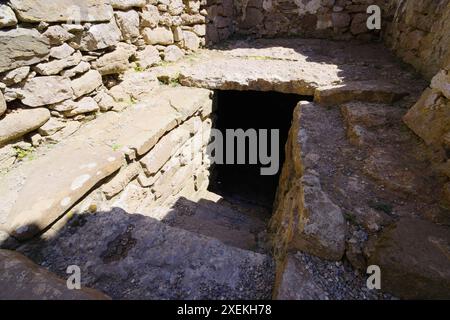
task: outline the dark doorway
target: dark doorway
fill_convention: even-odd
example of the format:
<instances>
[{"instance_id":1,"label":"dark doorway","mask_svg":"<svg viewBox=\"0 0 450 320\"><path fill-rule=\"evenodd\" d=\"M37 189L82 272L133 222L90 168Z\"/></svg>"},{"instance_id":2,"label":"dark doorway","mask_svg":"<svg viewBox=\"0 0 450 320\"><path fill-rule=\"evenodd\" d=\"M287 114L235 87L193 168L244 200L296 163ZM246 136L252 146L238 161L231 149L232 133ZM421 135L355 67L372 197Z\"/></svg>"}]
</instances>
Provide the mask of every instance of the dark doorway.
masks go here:
<instances>
[{"instance_id":1,"label":"dark doorway","mask_svg":"<svg viewBox=\"0 0 450 320\"><path fill-rule=\"evenodd\" d=\"M274 129L279 129L279 146L277 150L279 162L276 174L272 175L261 175L260 168L269 166L261 164L259 156L257 164L248 164L249 143L247 139L245 149L247 155L246 164L219 164L215 164L212 168L212 182L209 189L225 198L243 201L265 207L271 211L277 187L279 178L285 158L285 147L292 119L293 111L298 102L302 100L311 100L311 97L306 97L293 94L285 94L274 92L244 91L223 91L219 90L215 92L216 114L215 128L221 131L226 145L227 140L226 135L226 129L242 129L246 131L250 129ZM272 159L275 155L270 154L271 147L268 147L268 154ZM268 139L262 140L270 142L270 130L268 130ZM227 156L227 151L224 147L224 160ZM234 153L235 157L237 147L235 143Z\"/></svg>"}]
</instances>

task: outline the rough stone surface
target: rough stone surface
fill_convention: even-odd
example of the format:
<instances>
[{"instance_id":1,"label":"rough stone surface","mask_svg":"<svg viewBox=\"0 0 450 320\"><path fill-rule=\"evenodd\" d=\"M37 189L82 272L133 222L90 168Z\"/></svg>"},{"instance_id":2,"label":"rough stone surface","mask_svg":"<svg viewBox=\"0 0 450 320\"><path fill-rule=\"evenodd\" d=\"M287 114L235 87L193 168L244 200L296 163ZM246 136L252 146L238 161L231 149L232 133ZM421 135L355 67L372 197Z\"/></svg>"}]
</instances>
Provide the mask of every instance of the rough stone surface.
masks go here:
<instances>
[{"instance_id":1,"label":"rough stone surface","mask_svg":"<svg viewBox=\"0 0 450 320\"><path fill-rule=\"evenodd\" d=\"M326 193L322 191L319 178L310 172L304 171L302 179L300 193L303 198L299 200L299 209L301 213L298 226L299 232L293 239L293 245L298 248L324 258L329 259L340 260L343 256L345 247L346 225L341 209L331 201Z\"/></svg>"},{"instance_id":2,"label":"rough stone surface","mask_svg":"<svg viewBox=\"0 0 450 320\"><path fill-rule=\"evenodd\" d=\"M81 267L85 285L101 290L114 299L269 299L271 295L273 276L273 263L270 258L264 255L224 245L220 241L177 228L170 227L154 219L138 214L130 214L120 209L116 208L109 212L100 212L94 215L85 215L77 217L49 244L33 250L43 258L39 262L46 265L51 264L50 269L60 274L67 264L69 255L72 263Z\"/></svg>"},{"instance_id":3,"label":"rough stone surface","mask_svg":"<svg viewBox=\"0 0 450 320\"><path fill-rule=\"evenodd\" d=\"M80 52L76 52L76 53L69 57L45 63L42 63L35 66L35 70L41 75L49 76L50 75L56 75L60 73L64 69L78 65L81 62L82 56Z\"/></svg>"},{"instance_id":4,"label":"rough stone surface","mask_svg":"<svg viewBox=\"0 0 450 320\"><path fill-rule=\"evenodd\" d=\"M43 21L48 22L62 22L73 21L90 22L109 21L112 16L112 8L107 0L77 0L75 7L73 0L57 0L53 1L39 0L11 0L10 3L12 7L16 12L20 21L29 22L34 22L34 23ZM84 11L80 12L81 7Z\"/></svg>"},{"instance_id":5,"label":"rough stone surface","mask_svg":"<svg viewBox=\"0 0 450 320\"><path fill-rule=\"evenodd\" d=\"M430 85L431 88L442 93L443 96L450 100L450 71L444 69L440 71L433 77L433 78Z\"/></svg>"},{"instance_id":6,"label":"rough stone surface","mask_svg":"<svg viewBox=\"0 0 450 320\"><path fill-rule=\"evenodd\" d=\"M72 97L73 92L71 88L70 80L57 76L48 76L44 77L37 77L27 81L20 91L21 99L22 103L28 106L37 107L57 103Z\"/></svg>"},{"instance_id":7,"label":"rough stone surface","mask_svg":"<svg viewBox=\"0 0 450 320\"><path fill-rule=\"evenodd\" d=\"M450 64L450 36L447 31L450 27L450 8L447 1L424 0L419 3L396 1L390 1L390 7L386 8L386 12L389 12L392 17L389 17L390 22L386 27L384 35L384 42L404 61L412 65L424 76L429 80L441 69L444 68Z\"/></svg>"},{"instance_id":8,"label":"rough stone surface","mask_svg":"<svg viewBox=\"0 0 450 320\"><path fill-rule=\"evenodd\" d=\"M341 260L345 249L346 225L342 211L330 198L327 192L323 190L320 175L310 166L309 159L314 151L314 145L308 145L307 133L303 128L303 114L309 112L315 105L305 102L300 102L294 113L293 122L288 143L289 145L286 157L293 163L287 165L283 171L280 183L283 187L279 192L285 195L279 206L275 211L274 221L278 220L278 216L291 215L292 230L288 231L291 237L289 246L329 260ZM288 171L291 165L293 172Z\"/></svg>"},{"instance_id":9,"label":"rough stone surface","mask_svg":"<svg viewBox=\"0 0 450 320\"><path fill-rule=\"evenodd\" d=\"M141 23L140 21L141 27L148 27L153 28L157 27L160 20L160 15L159 11L157 7L149 4L149 5L145 6L142 13L140 15Z\"/></svg>"},{"instance_id":10,"label":"rough stone surface","mask_svg":"<svg viewBox=\"0 0 450 320\"><path fill-rule=\"evenodd\" d=\"M141 99L146 96L150 96L155 93L153 90L159 86L158 80L154 74L150 72L140 72L128 71L123 76L123 81L117 86L123 92L127 95L134 99Z\"/></svg>"},{"instance_id":11,"label":"rough stone surface","mask_svg":"<svg viewBox=\"0 0 450 320\"><path fill-rule=\"evenodd\" d=\"M75 36L59 25L55 25L48 27L48 28L43 34L48 40L52 45L57 45L57 46L61 45L65 42L74 38Z\"/></svg>"},{"instance_id":12,"label":"rough stone surface","mask_svg":"<svg viewBox=\"0 0 450 320\"><path fill-rule=\"evenodd\" d=\"M140 165L138 163L134 163L124 168L110 181L106 184L102 186L102 191L108 199L112 198L123 190L130 182L133 179L140 173L141 169Z\"/></svg>"},{"instance_id":13,"label":"rough stone surface","mask_svg":"<svg viewBox=\"0 0 450 320\"><path fill-rule=\"evenodd\" d=\"M98 93L94 98L98 105L101 111L107 111L114 108L116 106L116 102L114 100L111 96L111 95L104 91L102 91Z\"/></svg>"},{"instance_id":14,"label":"rough stone surface","mask_svg":"<svg viewBox=\"0 0 450 320\"><path fill-rule=\"evenodd\" d=\"M6 102L4 98L3 94L0 90L0 116L2 116L5 112L7 108Z\"/></svg>"},{"instance_id":15,"label":"rough stone surface","mask_svg":"<svg viewBox=\"0 0 450 320\"><path fill-rule=\"evenodd\" d=\"M23 135L36 129L43 125L50 117L50 113L47 109L41 108L37 108L35 109L27 110L25 109L10 113L3 118L0 122L0 146L10 141L12 141L23 136Z\"/></svg>"},{"instance_id":16,"label":"rough stone surface","mask_svg":"<svg viewBox=\"0 0 450 320\"><path fill-rule=\"evenodd\" d=\"M354 273L350 266L340 262L338 263L321 260L322 259L300 252L288 255L282 271L282 275L280 281L276 285L274 298L280 300L367 300L390 299L390 295L384 294L377 290L371 290L367 288L365 277Z\"/></svg>"},{"instance_id":17,"label":"rough stone surface","mask_svg":"<svg viewBox=\"0 0 450 320\"><path fill-rule=\"evenodd\" d=\"M174 62L177 61L183 57L184 55L183 51L178 47L174 45L170 45L164 49L164 61L170 62Z\"/></svg>"},{"instance_id":18,"label":"rough stone surface","mask_svg":"<svg viewBox=\"0 0 450 320\"><path fill-rule=\"evenodd\" d=\"M37 63L43 60L48 56L50 48L47 40L36 31L37 30L31 29L19 28L5 31L0 29L0 55L3 59L0 59L0 72L8 71L12 69Z\"/></svg>"},{"instance_id":19,"label":"rough stone surface","mask_svg":"<svg viewBox=\"0 0 450 320\"><path fill-rule=\"evenodd\" d=\"M66 69L68 70L63 70L61 73L62 76L68 78L72 78L80 74L86 73L91 67L91 66L88 62L82 61L78 64L78 65L72 68Z\"/></svg>"},{"instance_id":20,"label":"rough stone surface","mask_svg":"<svg viewBox=\"0 0 450 320\"><path fill-rule=\"evenodd\" d=\"M94 186L120 168L124 155L132 159L145 154L154 147L163 135L196 111L205 106L210 94L209 90L184 88L169 88L127 108L121 114L110 112L87 124L79 131L44 154L11 170L0 181L0 200L3 205L0 211L0 228L19 239L27 239L43 230L66 212ZM179 96L190 97L186 100L169 100L166 96L176 96L176 90L182 90ZM53 134L50 138L58 140L69 126ZM120 151L115 151L114 144L120 146ZM67 112L73 108L70 103ZM40 191L36 192L37 187Z\"/></svg>"},{"instance_id":21,"label":"rough stone surface","mask_svg":"<svg viewBox=\"0 0 450 320\"><path fill-rule=\"evenodd\" d=\"M30 68L29 66L25 66L10 71L6 73L2 80L2 82L9 86L12 85L17 84L21 82L26 79L30 72Z\"/></svg>"},{"instance_id":22,"label":"rough stone surface","mask_svg":"<svg viewBox=\"0 0 450 320\"><path fill-rule=\"evenodd\" d=\"M74 108L68 111L64 112L64 116L68 117L72 117L78 115L93 112L99 111L99 107L96 101L91 97L84 97L78 101L74 104Z\"/></svg>"},{"instance_id":23,"label":"rough stone surface","mask_svg":"<svg viewBox=\"0 0 450 320\"><path fill-rule=\"evenodd\" d=\"M138 63L141 68L146 69L159 63L161 60L159 53L159 51L153 46L149 45L144 48L145 49L136 53Z\"/></svg>"},{"instance_id":24,"label":"rough stone surface","mask_svg":"<svg viewBox=\"0 0 450 320\"><path fill-rule=\"evenodd\" d=\"M139 31L139 16L138 12L133 10L128 10L130 11L122 12L120 11L115 13L116 20L119 27L122 33L123 40L132 40L138 38L140 34Z\"/></svg>"},{"instance_id":25,"label":"rough stone surface","mask_svg":"<svg viewBox=\"0 0 450 320\"><path fill-rule=\"evenodd\" d=\"M323 105L336 105L354 100L378 103L392 103L407 95L407 91L401 87L388 82L385 83L379 80L377 81L371 81L347 82L343 85L322 87L317 89L315 93L315 101Z\"/></svg>"},{"instance_id":26,"label":"rough stone surface","mask_svg":"<svg viewBox=\"0 0 450 320\"><path fill-rule=\"evenodd\" d=\"M15 26L18 22L14 12L13 11L9 6L2 4L0 4L0 28Z\"/></svg>"},{"instance_id":27,"label":"rough stone surface","mask_svg":"<svg viewBox=\"0 0 450 320\"><path fill-rule=\"evenodd\" d=\"M403 298L412 299L448 299L450 295L450 261L449 257L450 233L448 227L435 225L429 222L417 219L403 219L398 221L396 225L386 230L381 234L369 259L370 263L380 266L382 273L382 287L386 290Z\"/></svg>"},{"instance_id":28,"label":"rough stone surface","mask_svg":"<svg viewBox=\"0 0 450 320\"><path fill-rule=\"evenodd\" d=\"M442 136L450 130L450 109L449 111L450 100L445 99L439 92L432 89L427 89L416 103L408 112L404 117L405 123L419 136L428 144L439 143Z\"/></svg>"},{"instance_id":29,"label":"rough stone surface","mask_svg":"<svg viewBox=\"0 0 450 320\"><path fill-rule=\"evenodd\" d=\"M112 52L105 54L92 64L93 68L97 69L101 75L103 75L122 73L130 68L129 58L135 53L135 48L132 46L123 44L119 46Z\"/></svg>"},{"instance_id":30,"label":"rough stone surface","mask_svg":"<svg viewBox=\"0 0 450 320\"><path fill-rule=\"evenodd\" d=\"M183 31L183 42L184 48L185 48L192 51L196 51L199 47L200 44L198 36L194 33L189 31L185 31L184 33Z\"/></svg>"},{"instance_id":31,"label":"rough stone surface","mask_svg":"<svg viewBox=\"0 0 450 320\"><path fill-rule=\"evenodd\" d=\"M0 299L6 300L109 300L110 298L99 291L87 288L83 288L79 290L71 290L67 288L66 280L33 263L30 259L17 252L0 249L0 284L3 289L0 294Z\"/></svg>"},{"instance_id":32,"label":"rough stone surface","mask_svg":"<svg viewBox=\"0 0 450 320\"><path fill-rule=\"evenodd\" d=\"M65 127L65 123L59 120L54 118L50 118L47 122L38 129L39 134L42 136L49 136L54 134L58 131L63 129Z\"/></svg>"},{"instance_id":33,"label":"rough stone surface","mask_svg":"<svg viewBox=\"0 0 450 320\"><path fill-rule=\"evenodd\" d=\"M114 46L120 41L122 40L122 34L115 21L115 19L113 19L108 23L97 24L90 27L89 30L84 33L80 45L80 50L87 51L93 51L103 49Z\"/></svg>"},{"instance_id":34,"label":"rough stone surface","mask_svg":"<svg viewBox=\"0 0 450 320\"><path fill-rule=\"evenodd\" d=\"M116 9L125 10L130 9L134 7L144 7L146 3L146 1L144 0L110 0L110 2L113 8Z\"/></svg>"},{"instance_id":35,"label":"rough stone surface","mask_svg":"<svg viewBox=\"0 0 450 320\"><path fill-rule=\"evenodd\" d=\"M174 43L173 33L170 29L163 27L158 27L154 29L152 29L148 28L144 29L143 34L144 40L145 40L147 44L154 45L169 45L173 43Z\"/></svg>"},{"instance_id":36,"label":"rough stone surface","mask_svg":"<svg viewBox=\"0 0 450 320\"><path fill-rule=\"evenodd\" d=\"M93 91L97 88L102 85L102 78L99 72L95 70L92 70L78 78L71 81L71 87L73 91L74 96L78 98Z\"/></svg>"},{"instance_id":37,"label":"rough stone surface","mask_svg":"<svg viewBox=\"0 0 450 320\"><path fill-rule=\"evenodd\" d=\"M184 126L183 126L172 131L162 138L154 148L140 160L141 165L142 164L144 171L148 176L156 174L161 168L170 158L175 150L176 150L184 143L185 143L190 136L192 130L190 130Z\"/></svg>"},{"instance_id":38,"label":"rough stone surface","mask_svg":"<svg viewBox=\"0 0 450 320\"><path fill-rule=\"evenodd\" d=\"M313 182L319 179L322 192L326 193L330 201L341 210L347 232L344 240L347 258L353 268L364 271L369 264L378 264L371 259L373 243L397 221L401 225L404 218L428 220L427 224L439 228L438 224L448 225L448 211L440 206L440 191L446 180L431 167L426 155L426 148L411 131L406 130L400 119L419 91L409 90L409 94L415 96L387 104L359 102L344 103L340 108L331 108L305 102L300 104L303 110L300 117L295 113L291 134L286 147L286 159L281 176L270 227L272 233L275 257L284 257L293 250L300 249L321 257L324 252L318 253L320 241L313 242L316 248L308 248L309 243L304 243L303 235L298 227L315 221L302 219L301 191L317 184ZM299 272L286 275L284 295L293 298L311 295L327 297L328 288L321 277L308 275L302 265ZM433 281L427 274L427 262L417 260L416 276L421 278L421 288L411 292L421 292L425 297L429 291L438 292ZM396 247L397 240L386 240L386 246ZM320 261L309 266L311 270L320 270ZM330 296L343 298L344 294L339 295L332 289ZM314 287L310 291L300 290L302 285ZM329 288L338 287L337 282L331 281ZM316 199L320 199L321 191L315 191ZM403 270L398 272L408 273L406 262ZM400 256L400 249L390 257ZM421 82L410 82L412 88ZM402 295L397 291L389 290L396 295ZM318 201L323 206L329 201ZM283 268L282 263L280 258L278 268ZM297 286L289 281L298 281ZM292 145L292 140L299 143ZM324 234L328 228L323 227Z\"/></svg>"},{"instance_id":39,"label":"rough stone surface","mask_svg":"<svg viewBox=\"0 0 450 320\"><path fill-rule=\"evenodd\" d=\"M404 72L395 65L389 52L376 44L364 45L352 42L345 43L319 40L291 39L263 39L246 42L242 41L235 41L223 44L227 50L199 50L194 61L181 61L174 66L178 71L181 84L188 86L196 86L214 89L229 90L243 90L276 91L286 93L294 93L304 95L313 95L317 89L329 87L338 87L345 88L359 82L366 86L362 94L384 99L395 99L400 94L408 93L409 88L402 88L401 83L413 82L410 74ZM379 80L388 78L391 72L395 77L403 80L392 82L401 84L388 86L385 82ZM380 54L375 58L371 50L376 50ZM359 91L349 90L351 94ZM355 62L364 60L364 64ZM379 64L380 68L372 67ZM330 50L324 51L327 46Z\"/></svg>"},{"instance_id":40,"label":"rough stone surface","mask_svg":"<svg viewBox=\"0 0 450 320\"><path fill-rule=\"evenodd\" d=\"M10 172L1 178L1 199L3 206L0 212L1 229L5 230L16 238L23 239L29 238L44 229L58 218L98 182L115 171L120 167L122 158L119 153L106 146L86 144L86 141L72 141L72 143L54 148L46 155L27 163Z\"/></svg>"},{"instance_id":41,"label":"rough stone surface","mask_svg":"<svg viewBox=\"0 0 450 320\"><path fill-rule=\"evenodd\" d=\"M65 43L60 46L56 47L52 47L50 51L50 56L57 59L63 59L68 57L74 53L75 51L73 48L68 45L68 44Z\"/></svg>"}]
</instances>

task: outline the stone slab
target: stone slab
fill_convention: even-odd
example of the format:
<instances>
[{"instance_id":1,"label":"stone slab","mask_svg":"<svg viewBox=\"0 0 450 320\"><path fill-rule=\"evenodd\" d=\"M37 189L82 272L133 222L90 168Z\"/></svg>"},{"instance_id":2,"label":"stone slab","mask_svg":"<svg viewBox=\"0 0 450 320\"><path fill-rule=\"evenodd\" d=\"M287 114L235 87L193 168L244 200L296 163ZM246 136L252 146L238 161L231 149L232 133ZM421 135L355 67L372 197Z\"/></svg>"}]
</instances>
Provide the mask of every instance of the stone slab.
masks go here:
<instances>
[{"instance_id":1,"label":"stone slab","mask_svg":"<svg viewBox=\"0 0 450 320\"><path fill-rule=\"evenodd\" d=\"M49 264L52 271L65 270L68 263L80 266L85 285L100 290L115 299L270 299L274 273L273 259L265 255L224 245L220 241L167 225L154 219L135 212L127 212L117 208L107 212L98 212L94 215L77 215L57 234L48 242L23 250L39 263Z\"/></svg>"},{"instance_id":2,"label":"stone slab","mask_svg":"<svg viewBox=\"0 0 450 320\"><path fill-rule=\"evenodd\" d=\"M113 9L108 0L55 0L51 1L43 0L11 0L10 5L15 11L19 20L23 22L28 22L37 23L42 21L50 23L59 22L67 23L68 21L79 22L92 22L109 21L113 16Z\"/></svg>"},{"instance_id":3,"label":"stone slab","mask_svg":"<svg viewBox=\"0 0 450 320\"><path fill-rule=\"evenodd\" d=\"M6 250L0 250L0 285L2 289L0 293L0 300L110 300L110 298L99 291L83 287L79 290L68 290L66 281L45 269L35 264L28 258L17 252Z\"/></svg>"},{"instance_id":4,"label":"stone slab","mask_svg":"<svg viewBox=\"0 0 450 320\"><path fill-rule=\"evenodd\" d=\"M48 40L44 37L36 30L32 29L18 28L5 31L0 29L0 56L2 57L0 60L0 73L9 70L24 66L32 65L40 62L47 58L50 51Z\"/></svg>"}]
</instances>

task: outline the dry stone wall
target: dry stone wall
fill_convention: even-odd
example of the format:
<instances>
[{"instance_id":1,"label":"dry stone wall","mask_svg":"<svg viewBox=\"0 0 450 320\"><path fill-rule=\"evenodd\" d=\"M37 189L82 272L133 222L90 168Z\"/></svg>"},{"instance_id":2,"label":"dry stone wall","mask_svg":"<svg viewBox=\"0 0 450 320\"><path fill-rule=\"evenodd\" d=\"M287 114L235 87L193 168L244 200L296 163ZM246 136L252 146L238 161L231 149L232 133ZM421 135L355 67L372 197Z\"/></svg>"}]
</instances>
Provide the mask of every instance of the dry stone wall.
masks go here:
<instances>
[{"instance_id":1,"label":"dry stone wall","mask_svg":"<svg viewBox=\"0 0 450 320\"><path fill-rule=\"evenodd\" d=\"M430 84L423 93L419 100L415 103L404 117L404 122L412 130L430 147L429 157L443 175L450 177L450 164L448 156L450 147L450 115L449 111L450 103L450 0L407 1L393 0L390 4L390 13L384 36L385 43L404 61L410 64L427 79L431 79ZM450 184L447 184L442 192L442 204L447 207L450 203Z\"/></svg>"},{"instance_id":2,"label":"dry stone wall","mask_svg":"<svg viewBox=\"0 0 450 320\"><path fill-rule=\"evenodd\" d=\"M180 195L193 196L198 191L207 189L209 176L209 159L206 153L206 146L209 140L212 123L210 117L213 105L210 91L205 89L162 86L150 95L120 113L108 112L100 115L96 120L85 124L83 128L51 148L39 148L34 161L26 161L12 168L0 178L0 247L8 239L26 240L38 234L63 216L62 225L76 212L108 210L114 207L119 207L130 213L139 213L144 214L157 206L170 206Z\"/></svg>"},{"instance_id":3,"label":"dry stone wall","mask_svg":"<svg viewBox=\"0 0 450 320\"><path fill-rule=\"evenodd\" d=\"M450 64L450 0L444 0L402 1L400 0L392 0L388 11L389 15L386 18L386 31L384 36L386 44L403 60L412 65L423 75L429 80L440 70Z\"/></svg>"},{"instance_id":4,"label":"dry stone wall","mask_svg":"<svg viewBox=\"0 0 450 320\"><path fill-rule=\"evenodd\" d=\"M207 11L202 9L200 0L185 1L179 0L59 0L11 0L0 5L0 170L5 170L43 142L58 142L73 134L83 123L107 111L120 111L129 106L157 85L158 81L154 74L146 69L162 64L173 62L205 45Z\"/></svg>"},{"instance_id":5,"label":"dry stone wall","mask_svg":"<svg viewBox=\"0 0 450 320\"><path fill-rule=\"evenodd\" d=\"M368 30L366 23L369 16L367 12L368 5L377 4L383 9L388 1L383 0L263 0L235 0L235 29L237 33L267 37L292 36L327 38L347 40L355 38L365 40L377 39L380 35L379 30Z\"/></svg>"}]
</instances>

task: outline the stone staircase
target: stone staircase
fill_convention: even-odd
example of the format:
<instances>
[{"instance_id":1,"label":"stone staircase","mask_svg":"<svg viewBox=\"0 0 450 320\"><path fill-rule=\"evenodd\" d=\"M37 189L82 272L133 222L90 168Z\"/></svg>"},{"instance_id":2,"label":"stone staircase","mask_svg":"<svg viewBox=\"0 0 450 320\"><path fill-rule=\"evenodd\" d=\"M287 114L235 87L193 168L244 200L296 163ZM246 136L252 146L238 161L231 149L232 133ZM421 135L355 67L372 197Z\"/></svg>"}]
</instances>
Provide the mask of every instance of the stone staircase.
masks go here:
<instances>
[{"instance_id":1,"label":"stone staircase","mask_svg":"<svg viewBox=\"0 0 450 320\"><path fill-rule=\"evenodd\" d=\"M252 205L226 201L219 196L205 190L205 182L200 186L199 175L208 168L184 157L186 152L202 156L202 150L192 149L202 132L197 123L205 125L211 109L210 91L203 89L164 86L155 94L118 113L110 112L85 125L75 134L61 143L37 151L36 158L14 167L1 178L0 247L13 248L62 278L67 279L67 266L74 265L80 266L83 286L96 289L115 299L271 299L276 265L267 250L265 232L268 221L268 210ZM0 283L11 286L22 278L10 274L7 278L0 276ZM143 192L141 197L135 199L132 190ZM28 262L22 265L26 272L32 272ZM20 290L14 294L18 298L25 297ZM57 282L49 278L48 287ZM16 287L28 288L25 284Z\"/></svg>"},{"instance_id":2,"label":"stone staircase","mask_svg":"<svg viewBox=\"0 0 450 320\"><path fill-rule=\"evenodd\" d=\"M266 221L248 213L248 208L243 208L239 211L224 200L216 202L209 199L220 199L217 195L205 191L203 200L180 198L171 208L160 207L147 211L145 215L137 213L131 214L119 208L114 208L108 212L88 213L74 216L53 238L47 241L35 241L19 248L21 252L62 277L67 277L66 271L67 265L79 265L82 271L83 285L100 290L114 299L270 299L272 296L275 268L272 258L267 254L257 253L264 251L263 245L258 242L258 237L263 238L266 226Z\"/></svg>"},{"instance_id":3,"label":"stone staircase","mask_svg":"<svg viewBox=\"0 0 450 320\"><path fill-rule=\"evenodd\" d=\"M262 212L258 218L257 214L250 215L244 208L222 199L217 202L212 201L203 197L196 202L192 200L181 197L173 206L167 215L162 221L169 225L200 234L218 239L225 244L243 249L261 252L263 252L265 245L261 241L265 236L267 221L264 208L259 209ZM219 197L215 194L207 194L210 192L204 192L211 197Z\"/></svg>"}]
</instances>

